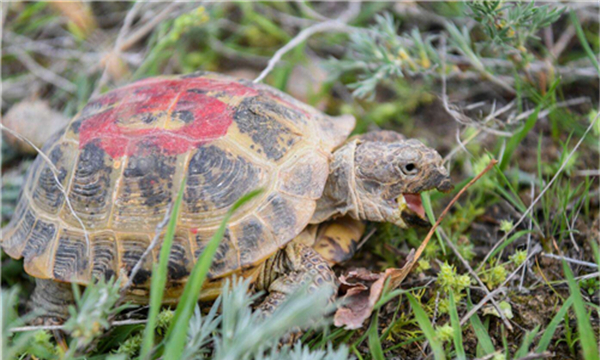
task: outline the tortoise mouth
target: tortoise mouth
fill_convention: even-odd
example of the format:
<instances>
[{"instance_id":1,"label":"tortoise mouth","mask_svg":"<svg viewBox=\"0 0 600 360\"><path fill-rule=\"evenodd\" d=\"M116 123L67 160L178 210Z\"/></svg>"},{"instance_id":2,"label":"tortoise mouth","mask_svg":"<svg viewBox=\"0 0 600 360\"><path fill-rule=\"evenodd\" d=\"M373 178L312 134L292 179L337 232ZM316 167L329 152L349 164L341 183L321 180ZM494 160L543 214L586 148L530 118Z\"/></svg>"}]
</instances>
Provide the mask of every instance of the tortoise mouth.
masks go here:
<instances>
[{"instance_id":1,"label":"tortoise mouth","mask_svg":"<svg viewBox=\"0 0 600 360\"><path fill-rule=\"evenodd\" d=\"M406 193L401 196L403 196L408 209L409 209L417 215L422 219L426 220L425 210L422 204L422 200L421 195L420 193L414 194Z\"/></svg>"},{"instance_id":2,"label":"tortoise mouth","mask_svg":"<svg viewBox=\"0 0 600 360\"><path fill-rule=\"evenodd\" d=\"M398 197L397 202L401 210L401 216L405 223L409 225L409 226L426 227L430 226L431 224L426 215L425 210L422 203L421 193L404 193Z\"/></svg>"}]
</instances>

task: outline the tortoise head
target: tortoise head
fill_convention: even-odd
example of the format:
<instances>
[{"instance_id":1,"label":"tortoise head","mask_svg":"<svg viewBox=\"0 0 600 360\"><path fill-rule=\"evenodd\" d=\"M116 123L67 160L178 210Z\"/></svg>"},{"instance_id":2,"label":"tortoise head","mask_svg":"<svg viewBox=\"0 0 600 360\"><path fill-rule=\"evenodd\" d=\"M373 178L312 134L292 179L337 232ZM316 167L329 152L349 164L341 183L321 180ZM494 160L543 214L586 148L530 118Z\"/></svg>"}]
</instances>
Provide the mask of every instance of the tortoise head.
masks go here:
<instances>
[{"instance_id":1,"label":"tortoise head","mask_svg":"<svg viewBox=\"0 0 600 360\"><path fill-rule=\"evenodd\" d=\"M442 158L437 151L424 145L419 140L397 140L392 142L366 141L359 144L356 150L355 163L356 194L359 204L358 209L360 218L372 221L384 221L393 223L404 228L414 225L421 226L429 225L421 200L421 192L435 189L446 192L453 189L448 172L443 166Z\"/></svg>"}]
</instances>

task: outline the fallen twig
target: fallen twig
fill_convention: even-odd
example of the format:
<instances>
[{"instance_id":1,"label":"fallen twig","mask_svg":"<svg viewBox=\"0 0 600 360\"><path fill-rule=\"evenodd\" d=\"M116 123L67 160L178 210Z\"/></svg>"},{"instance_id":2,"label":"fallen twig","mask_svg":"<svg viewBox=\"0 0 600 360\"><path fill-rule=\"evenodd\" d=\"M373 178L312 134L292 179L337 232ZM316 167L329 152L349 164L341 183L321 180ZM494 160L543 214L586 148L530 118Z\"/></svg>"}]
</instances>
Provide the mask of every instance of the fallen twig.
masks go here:
<instances>
[{"instance_id":1,"label":"fallen twig","mask_svg":"<svg viewBox=\"0 0 600 360\"><path fill-rule=\"evenodd\" d=\"M350 32L351 30L343 23L338 20L331 20L307 27L299 33L290 41L276 52L270 60L267 66L253 82L258 83L262 81L274 68L276 64L280 61L283 55L300 44L313 35L322 32L329 31Z\"/></svg>"},{"instance_id":2,"label":"fallen twig","mask_svg":"<svg viewBox=\"0 0 600 360\"><path fill-rule=\"evenodd\" d=\"M63 330L65 325L41 325L39 326L28 326L16 327L9 329L9 332L22 332L44 330ZM140 324L144 324L148 321L145 319L130 319L128 320L124 320L111 322L109 326L119 326Z\"/></svg>"},{"instance_id":3,"label":"fallen twig","mask_svg":"<svg viewBox=\"0 0 600 360\"><path fill-rule=\"evenodd\" d=\"M330 20L312 25L304 29L285 45L277 51L269 61L267 66L253 82L258 83L262 81L270 73L285 54L313 35L322 32L328 31L349 32L353 31L353 29L345 24L360 12L360 2L351 2L347 11L344 13L337 19Z\"/></svg>"},{"instance_id":4,"label":"fallen twig","mask_svg":"<svg viewBox=\"0 0 600 360\"><path fill-rule=\"evenodd\" d=\"M542 253L541 256L554 259L561 260L583 266L590 267L597 269L598 265L594 263L578 260L562 256L554 255L555 254Z\"/></svg>"},{"instance_id":5,"label":"fallen twig","mask_svg":"<svg viewBox=\"0 0 600 360\"><path fill-rule=\"evenodd\" d=\"M167 6L158 14L154 16L146 23L134 31L132 35L131 35L120 44L119 51L124 51L128 49L134 45L156 27L159 23L168 18L172 11L182 3L179 2L172 2Z\"/></svg>"}]
</instances>

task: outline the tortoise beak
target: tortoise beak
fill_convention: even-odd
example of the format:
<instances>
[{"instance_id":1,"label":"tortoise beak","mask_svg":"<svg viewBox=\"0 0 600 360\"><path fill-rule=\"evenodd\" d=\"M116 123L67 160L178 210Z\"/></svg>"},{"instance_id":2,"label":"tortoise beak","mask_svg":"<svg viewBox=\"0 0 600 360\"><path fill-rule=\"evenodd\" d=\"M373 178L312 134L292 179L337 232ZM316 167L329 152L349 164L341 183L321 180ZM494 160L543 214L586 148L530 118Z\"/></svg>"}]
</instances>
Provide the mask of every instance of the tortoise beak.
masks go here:
<instances>
[{"instance_id":1,"label":"tortoise beak","mask_svg":"<svg viewBox=\"0 0 600 360\"><path fill-rule=\"evenodd\" d=\"M448 193L452 191L454 189L454 185L451 183L451 179L449 177L445 177L436 188L438 190L444 193Z\"/></svg>"},{"instance_id":2,"label":"tortoise beak","mask_svg":"<svg viewBox=\"0 0 600 360\"><path fill-rule=\"evenodd\" d=\"M433 183L436 189L444 193L448 193L454 189L454 186L448 173L445 168L441 168L441 169L437 171L437 173L434 177Z\"/></svg>"}]
</instances>

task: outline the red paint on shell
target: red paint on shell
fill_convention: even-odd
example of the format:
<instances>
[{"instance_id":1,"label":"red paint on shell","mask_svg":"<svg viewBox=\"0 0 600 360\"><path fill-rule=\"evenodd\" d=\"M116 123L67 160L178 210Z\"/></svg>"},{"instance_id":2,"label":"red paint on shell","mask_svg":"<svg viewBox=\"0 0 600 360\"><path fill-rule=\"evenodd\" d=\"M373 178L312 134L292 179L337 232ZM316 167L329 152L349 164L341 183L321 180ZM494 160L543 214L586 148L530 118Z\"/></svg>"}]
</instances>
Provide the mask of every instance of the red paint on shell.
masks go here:
<instances>
[{"instance_id":1,"label":"red paint on shell","mask_svg":"<svg viewBox=\"0 0 600 360\"><path fill-rule=\"evenodd\" d=\"M84 120L80 127L80 148L93 141L99 141L101 147L113 158L138 153L150 145L157 146L169 154L181 154L200 144L215 140L224 136L233 121L234 110L225 103L219 100L217 96L257 96L259 91L235 82L204 78L172 79L151 78L137 82L125 87L110 92L93 102L96 106L113 106ZM178 129L152 128L151 116L167 117L169 121L184 121L171 118L175 112L184 112L188 117ZM126 127L129 120L133 126L143 123L144 116L149 122L149 126L145 128ZM213 93L210 97L206 92Z\"/></svg>"}]
</instances>

